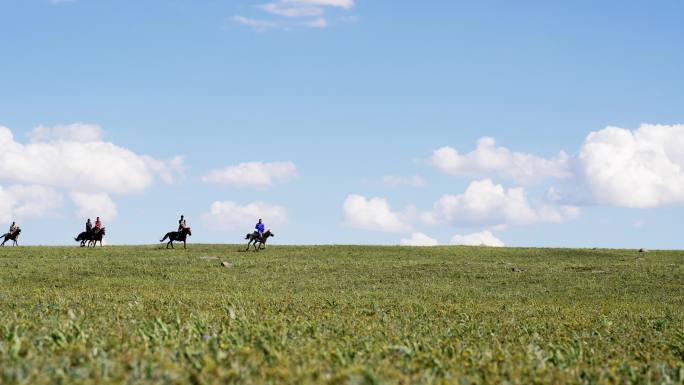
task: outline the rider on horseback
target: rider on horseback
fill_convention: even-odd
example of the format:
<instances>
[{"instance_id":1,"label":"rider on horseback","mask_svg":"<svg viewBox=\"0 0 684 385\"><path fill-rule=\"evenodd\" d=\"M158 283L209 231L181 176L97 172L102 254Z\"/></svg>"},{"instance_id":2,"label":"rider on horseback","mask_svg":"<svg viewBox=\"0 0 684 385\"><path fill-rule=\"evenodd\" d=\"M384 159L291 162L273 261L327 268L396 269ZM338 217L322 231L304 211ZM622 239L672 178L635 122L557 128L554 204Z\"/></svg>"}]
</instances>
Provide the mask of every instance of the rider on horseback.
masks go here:
<instances>
[{"instance_id":1,"label":"rider on horseback","mask_svg":"<svg viewBox=\"0 0 684 385\"><path fill-rule=\"evenodd\" d=\"M89 217L85 225L85 229L86 233L90 233L93 227L92 223Z\"/></svg>"},{"instance_id":2,"label":"rider on horseback","mask_svg":"<svg viewBox=\"0 0 684 385\"><path fill-rule=\"evenodd\" d=\"M102 223L99 217L96 217L96 219L94 231L95 234L99 233L102 229Z\"/></svg>"},{"instance_id":3,"label":"rider on horseback","mask_svg":"<svg viewBox=\"0 0 684 385\"><path fill-rule=\"evenodd\" d=\"M17 239L21 230L16 224L15 222L12 222L8 233L2 235L0 238L4 238L0 244L0 246L4 246L7 241L12 240L14 247L18 245Z\"/></svg>"},{"instance_id":4,"label":"rider on horseback","mask_svg":"<svg viewBox=\"0 0 684 385\"><path fill-rule=\"evenodd\" d=\"M265 226L262 222L262 219L259 219L258 222L255 227L257 234L258 232L259 237L262 237L265 231Z\"/></svg>"},{"instance_id":5,"label":"rider on horseback","mask_svg":"<svg viewBox=\"0 0 684 385\"><path fill-rule=\"evenodd\" d=\"M14 221L13 221L9 229L9 233L8 233L11 237L17 231L18 227Z\"/></svg>"},{"instance_id":6,"label":"rider on horseback","mask_svg":"<svg viewBox=\"0 0 684 385\"><path fill-rule=\"evenodd\" d=\"M170 232L164 235L160 242L164 242L168 239L169 240L167 244L166 248L173 247L173 241L183 242L184 249L186 246L186 242L187 236L192 236L192 230L187 226L187 222L182 214L178 222L178 232Z\"/></svg>"}]
</instances>

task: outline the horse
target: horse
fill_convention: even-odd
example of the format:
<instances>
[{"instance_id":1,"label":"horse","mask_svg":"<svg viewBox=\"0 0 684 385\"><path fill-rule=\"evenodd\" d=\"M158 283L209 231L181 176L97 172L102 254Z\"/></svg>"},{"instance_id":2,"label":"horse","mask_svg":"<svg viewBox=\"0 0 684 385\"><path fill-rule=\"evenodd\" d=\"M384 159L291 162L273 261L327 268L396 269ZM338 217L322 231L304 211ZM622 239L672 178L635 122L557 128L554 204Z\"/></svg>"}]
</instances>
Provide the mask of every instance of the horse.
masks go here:
<instances>
[{"instance_id":1,"label":"horse","mask_svg":"<svg viewBox=\"0 0 684 385\"><path fill-rule=\"evenodd\" d=\"M163 243L166 239L170 239L169 240L166 246L168 250L169 246L173 249L174 248L173 243L174 241L183 242L184 244L184 250L186 247L186 240L187 236L192 236L191 228L187 227L180 232L177 231L169 232L159 241Z\"/></svg>"},{"instance_id":2,"label":"horse","mask_svg":"<svg viewBox=\"0 0 684 385\"><path fill-rule=\"evenodd\" d=\"M89 248L90 246L95 247L98 241L102 247L102 240L105 234L105 228L103 228L98 232L94 229L80 233L74 240L81 243L80 247L86 247L86 241Z\"/></svg>"},{"instance_id":3,"label":"horse","mask_svg":"<svg viewBox=\"0 0 684 385\"><path fill-rule=\"evenodd\" d=\"M265 244L269 237L273 237L275 235L268 229L262 236L258 232L248 233L245 238L249 240L246 251L248 251L252 242L255 249L255 253L261 249L265 249Z\"/></svg>"},{"instance_id":4,"label":"horse","mask_svg":"<svg viewBox=\"0 0 684 385\"><path fill-rule=\"evenodd\" d=\"M74 238L74 240L81 243L80 247L85 247L85 242L90 240L91 237L90 232L83 231L85 232L81 232L78 236Z\"/></svg>"},{"instance_id":5,"label":"horse","mask_svg":"<svg viewBox=\"0 0 684 385\"><path fill-rule=\"evenodd\" d=\"M101 248L103 246L102 242L103 238L106 234L105 233L105 229L104 227L98 232L94 232L92 238L90 242L94 248L95 247L96 247L98 240L100 243Z\"/></svg>"},{"instance_id":6,"label":"horse","mask_svg":"<svg viewBox=\"0 0 684 385\"><path fill-rule=\"evenodd\" d=\"M18 246L18 242L17 240L21 232L21 228L17 228L13 233L7 233L2 236L4 239L0 246L4 246L4 245L7 241L12 240L13 242L13 246Z\"/></svg>"}]
</instances>

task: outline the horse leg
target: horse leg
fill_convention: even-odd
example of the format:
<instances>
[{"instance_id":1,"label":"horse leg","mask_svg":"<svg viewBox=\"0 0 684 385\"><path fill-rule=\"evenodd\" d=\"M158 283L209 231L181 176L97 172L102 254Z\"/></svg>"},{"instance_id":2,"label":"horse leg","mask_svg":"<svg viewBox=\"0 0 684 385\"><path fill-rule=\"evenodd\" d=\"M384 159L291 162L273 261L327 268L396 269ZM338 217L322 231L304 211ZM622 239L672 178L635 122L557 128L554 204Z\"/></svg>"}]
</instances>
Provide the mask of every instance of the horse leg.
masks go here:
<instances>
[{"instance_id":1,"label":"horse leg","mask_svg":"<svg viewBox=\"0 0 684 385\"><path fill-rule=\"evenodd\" d=\"M184 245L184 249L186 249L186 241L185 240L183 241Z\"/></svg>"},{"instance_id":2,"label":"horse leg","mask_svg":"<svg viewBox=\"0 0 684 385\"><path fill-rule=\"evenodd\" d=\"M249 242L248 241L247 249L244 251L248 251L252 242L251 238Z\"/></svg>"}]
</instances>

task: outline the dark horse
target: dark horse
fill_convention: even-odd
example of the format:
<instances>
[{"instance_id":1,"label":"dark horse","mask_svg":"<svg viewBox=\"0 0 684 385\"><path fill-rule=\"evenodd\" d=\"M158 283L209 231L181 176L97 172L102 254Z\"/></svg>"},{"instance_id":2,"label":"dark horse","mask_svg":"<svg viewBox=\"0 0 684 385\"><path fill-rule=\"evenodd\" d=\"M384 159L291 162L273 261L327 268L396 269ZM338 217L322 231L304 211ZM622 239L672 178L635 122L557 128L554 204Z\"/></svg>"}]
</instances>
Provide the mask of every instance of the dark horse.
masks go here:
<instances>
[{"instance_id":1,"label":"dark horse","mask_svg":"<svg viewBox=\"0 0 684 385\"><path fill-rule=\"evenodd\" d=\"M253 243L255 249L255 253L261 249L265 249L265 244L269 237L273 237L275 235L268 229L262 236L258 232L248 233L245 238L249 240L246 251L249 250L251 244Z\"/></svg>"},{"instance_id":2,"label":"dark horse","mask_svg":"<svg viewBox=\"0 0 684 385\"><path fill-rule=\"evenodd\" d=\"M12 240L13 242L13 246L18 246L18 244L17 240L21 232L21 228L17 228L13 233L7 233L2 236L4 239L0 246L4 246L4 245L7 241Z\"/></svg>"},{"instance_id":3,"label":"dark horse","mask_svg":"<svg viewBox=\"0 0 684 385\"><path fill-rule=\"evenodd\" d=\"M81 243L80 247L86 247L86 241L89 248L90 246L95 247L98 241L102 247L102 240L105 235L105 228L103 228L99 231L93 229L87 232L83 232L78 235L74 240Z\"/></svg>"},{"instance_id":4,"label":"dark horse","mask_svg":"<svg viewBox=\"0 0 684 385\"><path fill-rule=\"evenodd\" d=\"M169 246L173 249L174 248L173 243L174 241L183 242L184 244L184 248L186 248L186 240L187 236L192 236L191 228L187 227L189 228L184 228L181 232L175 231L167 233L159 242L164 242L168 238L169 240L167 244L167 250Z\"/></svg>"}]
</instances>

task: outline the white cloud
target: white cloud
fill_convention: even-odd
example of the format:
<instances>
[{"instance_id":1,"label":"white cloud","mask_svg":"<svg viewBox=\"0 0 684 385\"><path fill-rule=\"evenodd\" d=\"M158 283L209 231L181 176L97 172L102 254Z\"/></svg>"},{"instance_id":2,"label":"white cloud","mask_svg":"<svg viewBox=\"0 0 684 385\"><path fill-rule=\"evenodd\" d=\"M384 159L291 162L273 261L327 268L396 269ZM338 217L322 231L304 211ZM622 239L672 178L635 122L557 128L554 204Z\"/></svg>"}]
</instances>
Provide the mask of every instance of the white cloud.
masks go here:
<instances>
[{"instance_id":1,"label":"white cloud","mask_svg":"<svg viewBox=\"0 0 684 385\"><path fill-rule=\"evenodd\" d=\"M233 16L232 20L236 23L249 26L258 31L265 31L271 29L287 29L291 27L325 28L329 25L326 16L326 8L340 8L344 10L350 10L354 5L354 0L281 0L273 2L268 2L257 7L271 18L270 19L254 18L238 15ZM292 21L286 19L301 19L304 18L309 18L309 20L303 21Z\"/></svg>"},{"instance_id":2,"label":"white cloud","mask_svg":"<svg viewBox=\"0 0 684 385\"><path fill-rule=\"evenodd\" d=\"M347 9L351 9L354 5L354 0L283 0L284 3L294 4L311 5L315 6L332 7L337 7Z\"/></svg>"},{"instance_id":3,"label":"white cloud","mask_svg":"<svg viewBox=\"0 0 684 385\"><path fill-rule=\"evenodd\" d=\"M61 207L63 199L61 194L53 189L42 186L35 186L14 185L7 188L0 187L0 223L7 223L16 220L20 220L32 217L39 217L49 213L54 210Z\"/></svg>"},{"instance_id":4,"label":"white cloud","mask_svg":"<svg viewBox=\"0 0 684 385\"><path fill-rule=\"evenodd\" d=\"M259 6L265 11L272 14L291 18L320 16L324 14L324 10L322 8L314 6L305 6L294 4L289 4L280 2L282 3L269 3Z\"/></svg>"},{"instance_id":5,"label":"white cloud","mask_svg":"<svg viewBox=\"0 0 684 385\"><path fill-rule=\"evenodd\" d=\"M310 28L325 28L329 25L327 21L324 17L320 17L303 23L304 26L306 26Z\"/></svg>"},{"instance_id":6,"label":"white cloud","mask_svg":"<svg viewBox=\"0 0 684 385\"><path fill-rule=\"evenodd\" d=\"M102 140L103 134L101 127L97 125L80 123L75 123L68 125L59 125L51 127L39 126L33 129L29 135L31 142L69 141L74 142L97 142Z\"/></svg>"},{"instance_id":7,"label":"white cloud","mask_svg":"<svg viewBox=\"0 0 684 385\"><path fill-rule=\"evenodd\" d=\"M571 206L557 206L541 203L531 204L523 188L512 188L506 189L502 186L494 183L490 180L472 181L464 193L459 195L444 195L434 204L432 212L425 215L424 220L428 223L447 223L455 225L479 225L496 226L519 225L538 223L560 223L579 214L579 209Z\"/></svg>"},{"instance_id":8,"label":"white cloud","mask_svg":"<svg viewBox=\"0 0 684 385\"><path fill-rule=\"evenodd\" d=\"M343 205L346 225L357 228L376 231L391 232L409 232L412 228L403 217L402 219L402 214L396 213L391 210L390 206L386 200L382 198L372 198L368 199L362 196L355 194L351 194L346 199Z\"/></svg>"},{"instance_id":9,"label":"white cloud","mask_svg":"<svg viewBox=\"0 0 684 385\"><path fill-rule=\"evenodd\" d=\"M211 228L221 230L230 230L243 229L250 232L260 217L267 226L281 224L287 222L287 213L284 207L257 201L249 203L243 206L231 201L216 201L211 206L209 212L203 215L203 222Z\"/></svg>"},{"instance_id":10,"label":"white cloud","mask_svg":"<svg viewBox=\"0 0 684 385\"><path fill-rule=\"evenodd\" d=\"M141 158L144 159L151 171L155 173L164 183L171 184L179 176L184 174L186 169L185 164L185 156L176 156L167 160L158 160L145 155Z\"/></svg>"},{"instance_id":11,"label":"white cloud","mask_svg":"<svg viewBox=\"0 0 684 385\"><path fill-rule=\"evenodd\" d=\"M684 125L663 125L643 124L635 131L617 127L610 127L588 134L576 158L561 152L555 157L548 159L525 153L513 152L503 147L497 147L494 140L487 137L480 139L475 150L467 154L460 154L451 147L443 147L433 152L430 163L442 171L451 175L466 176L478 178L495 177L510 179L522 184L538 183L551 179L562 184L549 187L549 197L556 202L574 202L584 204L598 204L634 208L648 208L680 203L684 203Z\"/></svg>"},{"instance_id":12,"label":"white cloud","mask_svg":"<svg viewBox=\"0 0 684 385\"><path fill-rule=\"evenodd\" d=\"M423 178L419 176L398 176L388 175L383 177L383 183L389 186L400 186L421 187L425 187L427 184Z\"/></svg>"},{"instance_id":13,"label":"white cloud","mask_svg":"<svg viewBox=\"0 0 684 385\"><path fill-rule=\"evenodd\" d=\"M490 231L484 231L463 235L454 235L451 239L451 244L459 245L478 246L504 247L504 243L493 235Z\"/></svg>"},{"instance_id":14,"label":"white cloud","mask_svg":"<svg viewBox=\"0 0 684 385\"><path fill-rule=\"evenodd\" d=\"M202 182L224 184L240 187L247 187L264 188L269 187L276 183L282 183L287 182L297 177L297 169L295 163L288 161L283 162L273 162L269 163L259 162L248 162L226 167L222 169L213 170L201 178Z\"/></svg>"},{"instance_id":15,"label":"white cloud","mask_svg":"<svg viewBox=\"0 0 684 385\"><path fill-rule=\"evenodd\" d=\"M443 147L434 151L429 162L442 171L450 175L480 178L487 177L500 177L513 180L524 184L537 183L549 178L567 178L571 176L570 165L570 157L562 151L554 158L546 159L530 154L511 151L504 147L497 147L494 138L484 137L479 140L476 149L468 154L461 155L454 149L450 147Z\"/></svg>"},{"instance_id":16,"label":"white cloud","mask_svg":"<svg viewBox=\"0 0 684 385\"><path fill-rule=\"evenodd\" d=\"M684 202L684 125L659 125L643 124L636 131L615 127L608 127L602 130L590 133L585 140L578 157L584 180L596 203L633 208L646 208Z\"/></svg>"},{"instance_id":17,"label":"white cloud","mask_svg":"<svg viewBox=\"0 0 684 385\"><path fill-rule=\"evenodd\" d=\"M77 207L77 211L76 215L80 218L94 218L99 216L103 220L111 220L117 217L117 209L115 204L112 200L109 195L102 193L94 193L94 194L78 192L72 192L70 195L72 200Z\"/></svg>"},{"instance_id":18,"label":"white cloud","mask_svg":"<svg viewBox=\"0 0 684 385\"><path fill-rule=\"evenodd\" d=\"M276 23L265 20L246 17L239 15L234 15L231 20L236 23L248 26L252 28L257 31L261 32L265 31L269 29L277 28L280 26Z\"/></svg>"},{"instance_id":19,"label":"white cloud","mask_svg":"<svg viewBox=\"0 0 684 385\"><path fill-rule=\"evenodd\" d=\"M30 136L33 142L26 144L16 142L10 128L0 127L0 178L7 179L23 183L65 188L73 191L98 192L117 194L125 194L141 192L150 187L157 176L170 183L174 174L182 168L182 158L177 157L170 161L161 161L145 155L140 155L109 142L102 141L99 126L76 124L50 128L40 127L32 132Z\"/></svg>"},{"instance_id":20,"label":"white cloud","mask_svg":"<svg viewBox=\"0 0 684 385\"><path fill-rule=\"evenodd\" d=\"M399 245L406 246L436 246L439 244L437 240L430 237L425 234L420 232L417 232L412 234L410 238L401 240Z\"/></svg>"}]
</instances>

